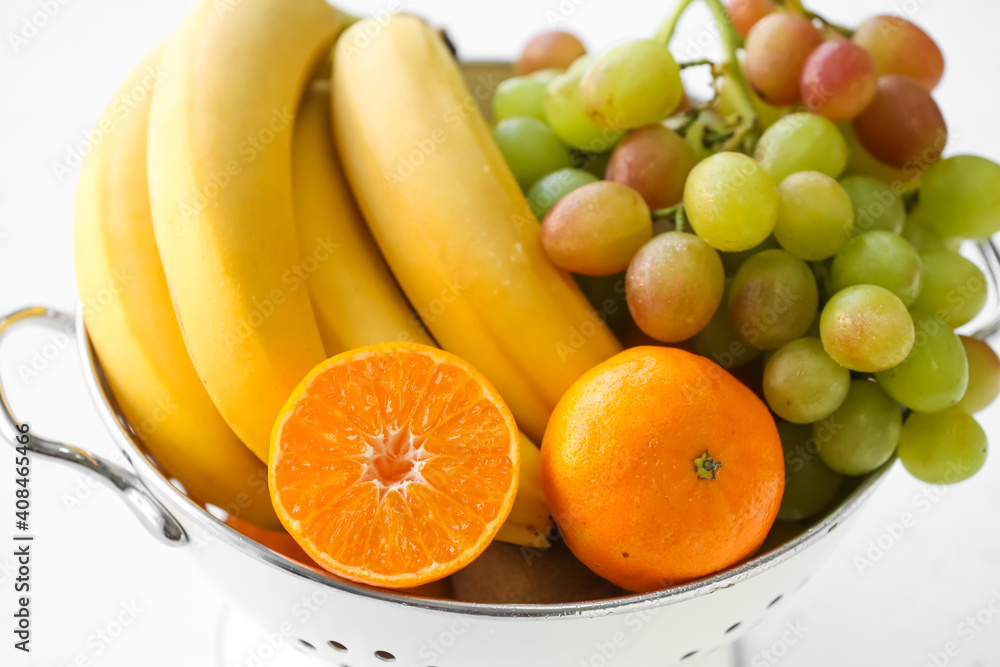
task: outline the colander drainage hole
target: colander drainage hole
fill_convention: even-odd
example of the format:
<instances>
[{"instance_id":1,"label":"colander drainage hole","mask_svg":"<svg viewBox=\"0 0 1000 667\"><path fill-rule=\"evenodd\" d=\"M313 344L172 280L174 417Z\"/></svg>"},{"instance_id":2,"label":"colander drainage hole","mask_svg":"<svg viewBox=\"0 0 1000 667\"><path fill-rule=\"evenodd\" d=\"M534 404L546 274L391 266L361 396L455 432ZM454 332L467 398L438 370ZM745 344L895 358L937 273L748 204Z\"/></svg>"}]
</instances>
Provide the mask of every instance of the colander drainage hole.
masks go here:
<instances>
[{"instance_id":1,"label":"colander drainage hole","mask_svg":"<svg viewBox=\"0 0 1000 667\"><path fill-rule=\"evenodd\" d=\"M386 651L379 650L374 653L375 657L385 662L392 662L396 661L396 657L392 654Z\"/></svg>"},{"instance_id":2,"label":"colander drainage hole","mask_svg":"<svg viewBox=\"0 0 1000 667\"><path fill-rule=\"evenodd\" d=\"M328 646L336 651L344 653L348 651L347 647L343 644L339 642L331 640L327 642Z\"/></svg>"},{"instance_id":3,"label":"colander drainage hole","mask_svg":"<svg viewBox=\"0 0 1000 667\"><path fill-rule=\"evenodd\" d=\"M298 642L299 640L300 645L309 650L315 650L315 646L313 645L309 642L303 639L299 639Z\"/></svg>"},{"instance_id":4,"label":"colander drainage hole","mask_svg":"<svg viewBox=\"0 0 1000 667\"><path fill-rule=\"evenodd\" d=\"M726 634L728 634L734 631L741 626L741 622L737 622L731 626L726 630Z\"/></svg>"},{"instance_id":5,"label":"colander drainage hole","mask_svg":"<svg viewBox=\"0 0 1000 667\"><path fill-rule=\"evenodd\" d=\"M681 661L686 660L694 656L698 653L698 650L694 650L682 656Z\"/></svg>"},{"instance_id":6,"label":"colander drainage hole","mask_svg":"<svg viewBox=\"0 0 1000 667\"><path fill-rule=\"evenodd\" d=\"M768 606L768 609L772 607L780 601L783 597L783 595L779 595L771 601Z\"/></svg>"}]
</instances>

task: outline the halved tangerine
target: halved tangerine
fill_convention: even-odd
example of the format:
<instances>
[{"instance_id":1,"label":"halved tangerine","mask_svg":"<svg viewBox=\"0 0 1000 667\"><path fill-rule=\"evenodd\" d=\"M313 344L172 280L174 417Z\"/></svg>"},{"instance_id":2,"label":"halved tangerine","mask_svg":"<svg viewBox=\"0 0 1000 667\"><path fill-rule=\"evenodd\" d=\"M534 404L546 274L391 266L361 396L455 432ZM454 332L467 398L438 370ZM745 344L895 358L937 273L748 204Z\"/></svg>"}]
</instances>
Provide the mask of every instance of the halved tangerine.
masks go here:
<instances>
[{"instance_id":1,"label":"halved tangerine","mask_svg":"<svg viewBox=\"0 0 1000 667\"><path fill-rule=\"evenodd\" d=\"M412 587L440 579L470 563L489 545L510 512L519 484L519 436L512 414L485 377L465 361L448 352L418 344L394 342L360 348L332 357L312 370L290 396L279 415L272 433L269 466L269 486L274 507L285 529L316 562L334 574L363 583L393 588Z\"/></svg>"}]
</instances>

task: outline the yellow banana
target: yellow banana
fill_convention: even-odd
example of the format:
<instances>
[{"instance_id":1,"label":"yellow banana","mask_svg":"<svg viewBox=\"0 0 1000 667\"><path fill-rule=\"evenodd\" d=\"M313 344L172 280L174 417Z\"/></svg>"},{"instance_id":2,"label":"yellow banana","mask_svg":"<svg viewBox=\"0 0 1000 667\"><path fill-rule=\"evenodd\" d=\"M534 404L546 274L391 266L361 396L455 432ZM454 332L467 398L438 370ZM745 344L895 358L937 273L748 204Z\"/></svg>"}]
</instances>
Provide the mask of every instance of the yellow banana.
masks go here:
<instances>
[{"instance_id":1,"label":"yellow banana","mask_svg":"<svg viewBox=\"0 0 1000 667\"><path fill-rule=\"evenodd\" d=\"M332 104L334 131L346 174L376 240L401 287L439 344L478 367L503 395L523 430L536 441L542 437L550 412L567 388L587 370L619 351L621 347L569 276L551 266L541 246L538 225L496 145L454 60L439 37L419 18L398 14L380 23L364 19L343 33L335 49Z\"/></svg>"},{"instance_id":2,"label":"yellow banana","mask_svg":"<svg viewBox=\"0 0 1000 667\"><path fill-rule=\"evenodd\" d=\"M538 447L527 438L522 431L520 435L520 474L518 491L511 511L495 538L501 541L524 546L543 548L551 546L548 537L554 526L549 507L542 487L541 474L541 455Z\"/></svg>"},{"instance_id":3,"label":"yellow banana","mask_svg":"<svg viewBox=\"0 0 1000 667\"><path fill-rule=\"evenodd\" d=\"M297 115L293 139L292 181L298 237L302 256L320 256L320 247L328 254L310 275L308 287L327 354L331 356L350 349L395 340L408 340L434 345L397 286L370 234L345 180L332 141L330 121L329 81L316 81L305 95ZM541 486L540 457L537 447L521 434L520 489L510 514L496 538L524 546L547 547L552 520Z\"/></svg>"},{"instance_id":4,"label":"yellow banana","mask_svg":"<svg viewBox=\"0 0 1000 667\"><path fill-rule=\"evenodd\" d=\"M156 48L133 70L105 111L99 126L112 128L84 161L80 170L75 208L75 266L86 326L112 391L127 419L152 455L185 486L191 496L214 504L247 521L271 529L281 527L270 504L266 468L234 434L214 406L189 359L170 300L153 233L146 179L146 142L149 107L161 49Z\"/></svg>"},{"instance_id":5,"label":"yellow banana","mask_svg":"<svg viewBox=\"0 0 1000 667\"><path fill-rule=\"evenodd\" d=\"M202 0L185 20L162 54L161 66L165 74L154 95L149 124L148 174L154 230L166 278L190 356L211 398L233 430L265 462L274 419L290 392L313 367L326 357L305 284L304 261L299 255L294 223L290 168L293 113L313 70L321 63L345 22L341 14L321 0L244 0L236 5Z\"/></svg>"},{"instance_id":6,"label":"yellow banana","mask_svg":"<svg viewBox=\"0 0 1000 667\"><path fill-rule=\"evenodd\" d=\"M334 148L330 125L329 81L316 81L306 93L298 110L293 138L292 159L292 184L299 249L303 258L313 257L314 270L309 273L308 290L327 355L331 356L357 347L399 340L435 345L404 297L377 248L346 181Z\"/></svg>"}]
</instances>

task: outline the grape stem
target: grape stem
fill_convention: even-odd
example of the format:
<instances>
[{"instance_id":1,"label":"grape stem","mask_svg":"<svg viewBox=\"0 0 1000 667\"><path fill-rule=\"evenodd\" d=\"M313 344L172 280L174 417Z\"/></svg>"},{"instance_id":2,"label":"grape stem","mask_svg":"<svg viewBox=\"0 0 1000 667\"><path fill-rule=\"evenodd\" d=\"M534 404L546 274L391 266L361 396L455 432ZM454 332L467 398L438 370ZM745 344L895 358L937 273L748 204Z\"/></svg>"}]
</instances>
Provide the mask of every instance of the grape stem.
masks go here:
<instances>
[{"instance_id":1,"label":"grape stem","mask_svg":"<svg viewBox=\"0 0 1000 667\"><path fill-rule=\"evenodd\" d=\"M660 209L651 210L651 215L653 222L658 221L675 215L679 210L683 208L683 204L677 204L672 206Z\"/></svg>"},{"instance_id":2,"label":"grape stem","mask_svg":"<svg viewBox=\"0 0 1000 667\"><path fill-rule=\"evenodd\" d=\"M675 32L681 16L693 0L678 0L673 12L661 26L656 35L655 39L668 47Z\"/></svg>"},{"instance_id":3,"label":"grape stem","mask_svg":"<svg viewBox=\"0 0 1000 667\"><path fill-rule=\"evenodd\" d=\"M697 121L701 112L708 107L708 103L692 108L688 109L667 119L667 127L673 130L683 137L686 136L687 132Z\"/></svg>"},{"instance_id":4,"label":"grape stem","mask_svg":"<svg viewBox=\"0 0 1000 667\"><path fill-rule=\"evenodd\" d=\"M749 85L742 71L737 55L737 49L741 41L733 26L727 13L720 0L704 0L712 14L720 33L724 56L720 68L725 76L729 78L733 84L733 102L736 108L736 126L732 136L722 146L722 150L740 150L751 154L759 134L759 124L757 114L752 101Z\"/></svg>"},{"instance_id":5,"label":"grape stem","mask_svg":"<svg viewBox=\"0 0 1000 667\"><path fill-rule=\"evenodd\" d=\"M802 0L779 0L777 1L787 9L795 12L811 20L818 20L825 26L835 31L845 37L849 39L853 36L853 31L848 28L830 21L820 15L805 8L802 3Z\"/></svg>"},{"instance_id":6,"label":"grape stem","mask_svg":"<svg viewBox=\"0 0 1000 667\"><path fill-rule=\"evenodd\" d=\"M683 203L678 204L668 207L651 211L651 217L653 222L673 217L675 222L676 231L684 231L686 220Z\"/></svg>"},{"instance_id":7,"label":"grape stem","mask_svg":"<svg viewBox=\"0 0 1000 667\"><path fill-rule=\"evenodd\" d=\"M739 150L748 154L752 153L760 132L757 114L753 104L749 86L740 66L736 52L742 43L741 37L735 30L727 12L719 0L704 0L712 14L719 31L725 57L721 64L712 63L713 77L720 72L733 82L733 102L737 111L730 120L734 126L733 131L727 134L720 150ZM675 32L681 16L693 0L678 0L673 12L663 24L657 34L656 39L667 46ZM707 63L707 61L694 61L681 66L690 66Z\"/></svg>"},{"instance_id":8,"label":"grape stem","mask_svg":"<svg viewBox=\"0 0 1000 667\"><path fill-rule=\"evenodd\" d=\"M708 65L715 67L715 63L706 58L696 60L680 63L679 64L680 69L685 69L691 67L697 66Z\"/></svg>"}]
</instances>

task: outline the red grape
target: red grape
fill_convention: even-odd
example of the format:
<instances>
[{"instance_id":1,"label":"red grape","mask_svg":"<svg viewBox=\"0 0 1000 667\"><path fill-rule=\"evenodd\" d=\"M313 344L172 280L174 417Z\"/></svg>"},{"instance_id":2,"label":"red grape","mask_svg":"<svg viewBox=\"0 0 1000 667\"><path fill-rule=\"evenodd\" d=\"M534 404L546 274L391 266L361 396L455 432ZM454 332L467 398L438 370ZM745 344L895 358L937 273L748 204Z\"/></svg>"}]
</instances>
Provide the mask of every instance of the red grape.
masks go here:
<instances>
[{"instance_id":1,"label":"red grape","mask_svg":"<svg viewBox=\"0 0 1000 667\"><path fill-rule=\"evenodd\" d=\"M859 141L875 158L893 167L924 170L939 159L947 139L947 128L940 110L927 89L909 77L898 75L887 75L879 78L876 94L868 108L853 121L853 129Z\"/></svg>"},{"instance_id":2,"label":"red grape","mask_svg":"<svg viewBox=\"0 0 1000 667\"><path fill-rule=\"evenodd\" d=\"M677 203L682 199L684 186L688 174L696 162L693 148L677 133L660 125L648 125L628 134L613 151L605 174L605 178L631 187L640 193L650 208L657 209L667 207Z\"/></svg>"},{"instance_id":3,"label":"red grape","mask_svg":"<svg viewBox=\"0 0 1000 667\"><path fill-rule=\"evenodd\" d=\"M942 77L944 66L942 53L931 37L918 27L905 19L895 16L882 15L870 18L859 25L853 36L853 41L870 53L879 75L896 74L908 76L916 80L928 90L932 90Z\"/></svg>"},{"instance_id":4,"label":"red grape","mask_svg":"<svg viewBox=\"0 0 1000 667\"><path fill-rule=\"evenodd\" d=\"M575 273L596 276L610 275L625 270L634 256L652 236L652 223L649 210L640 195L629 187L609 181L597 181L578 188L562 197L548 213L541 226L541 242L549 258L556 266Z\"/></svg>"},{"instance_id":5,"label":"red grape","mask_svg":"<svg viewBox=\"0 0 1000 667\"><path fill-rule=\"evenodd\" d=\"M740 35L745 37L753 26L763 17L774 12L776 8L773 0L729 0L725 6L734 27Z\"/></svg>"},{"instance_id":6,"label":"red grape","mask_svg":"<svg viewBox=\"0 0 1000 667\"><path fill-rule=\"evenodd\" d=\"M629 309L635 321L644 333L660 341L671 342L686 340L701 331L709 323L720 304L724 289L724 269L718 253L700 238L687 232L671 231L657 236L643 246L634 256L626 271L626 296Z\"/></svg>"},{"instance_id":7,"label":"red grape","mask_svg":"<svg viewBox=\"0 0 1000 667\"><path fill-rule=\"evenodd\" d=\"M517 74L521 76L545 69L566 69L578 58L586 53L586 49L580 40L575 36L567 32L553 30L539 33L532 37L525 46L519 59L516 64Z\"/></svg>"},{"instance_id":8,"label":"red grape","mask_svg":"<svg viewBox=\"0 0 1000 667\"><path fill-rule=\"evenodd\" d=\"M731 322L740 339L757 349L772 350L806 334L815 318L819 299L817 282L807 263L784 250L773 249L763 251L752 256L739 268L730 286L727 305Z\"/></svg>"},{"instance_id":9,"label":"red grape","mask_svg":"<svg viewBox=\"0 0 1000 667\"><path fill-rule=\"evenodd\" d=\"M808 19L790 12L781 12L764 16L750 31L745 42L747 75L754 88L763 100L769 104L779 106L791 104L799 100L801 74L807 59L814 49L823 42L819 32Z\"/></svg>"},{"instance_id":10,"label":"red grape","mask_svg":"<svg viewBox=\"0 0 1000 667\"><path fill-rule=\"evenodd\" d=\"M800 90L803 101L811 111L834 121L849 120L861 114L873 99L878 85L878 78L873 60L864 49L848 40L825 42L811 53L803 69Z\"/></svg>"}]
</instances>

